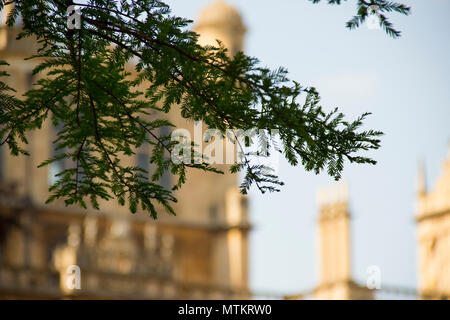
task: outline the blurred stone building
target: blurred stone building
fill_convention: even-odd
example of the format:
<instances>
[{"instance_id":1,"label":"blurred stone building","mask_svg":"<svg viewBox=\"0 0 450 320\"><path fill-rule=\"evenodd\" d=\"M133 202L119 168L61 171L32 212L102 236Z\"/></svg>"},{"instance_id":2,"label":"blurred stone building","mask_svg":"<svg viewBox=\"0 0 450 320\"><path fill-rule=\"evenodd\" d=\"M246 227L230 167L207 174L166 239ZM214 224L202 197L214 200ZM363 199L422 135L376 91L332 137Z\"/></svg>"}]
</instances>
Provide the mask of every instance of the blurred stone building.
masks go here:
<instances>
[{"instance_id":1,"label":"blurred stone building","mask_svg":"<svg viewBox=\"0 0 450 320\"><path fill-rule=\"evenodd\" d=\"M66 207L61 201L46 205L49 185L56 179L55 174L73 164L63 161L56 162L49 167L37 168L40 163L58 152L52 145L58 131L47 121L40 130L32 132L28 137L30 156L11 157L5 145L0 150L0 298L142 298L146 299L221 298L248 298L248 239L247 200L238 192L238 176L227 173L219 175L189 170L186 184L176 194L179 201L174 206L177 216L170 216L160 207L159 219L155 221L142 212L133 215L114 201L102 202L100 211ZM215 39L221 39L232 53L242 50L245 28L237 11L221 1L202 11L195 28L201 35L200 41L204 44L215 44ZM0 30L0 58L11 64L6 69L12 76L4 79L21 95L32 87L37 78L32 75L32 70L38 61L23 61L37 50L37 44L33 39L15 40L20 27L7 28L3 25ZM145 168L149 165L150 147L141 147L131 161ZM185 128L193 132L194 124L181 118L177 109L166 116L179 128ZM168 187L173 181L167 174L160 182Z\"/></svg>"},{"instance_id":2,"label":"blurred stone building","mask_svg":"<svg viewBox=\"0 0 450 320\"><path fill-rule=\"evenodd\" d=\"M449 146L447 158L444 162L442 172L434 187L428 190L426 186L426 182L425 172L422 167L418 181L417 210L416 218L418 226L418 250L419 272L419 292L421 297L427 299L450 299L450 144Z\"/></svg>"},{"instance_id":3,"label":"blurred stone building","mask_svg":"<svg viewBox=\"0 0 450 320\"><path fill-rule=\"evenodd\" d=\"M319 259L318 263L319 283L312 291L285 297L289 299L300 299L367 300L375 299L377 292L404 298L423 299L450 299L450 144L448 154L443 165L443 169L433 189L427 190L425 172L422 167L418 177L417 208L416 216L418 237L418 289L403 288L388 286L381 283L371 283L370 290L367 283L358 284L352 277L351 266L351 234L348 190L346 184L338 184L319 190L318 194L319 218L317 224L317 246ZM380 270L368 270L376 276Z\"/></svg>"},{"instance_id":4,"label":"blurred stone building","mask_svg":"<svg viewBox=\"0 0 450 320\"><path fill-rule=\"evenodd\" d=\"M0 298L94 298L180 299L243 298L250 297L248 286L248 228L247 199L239 194L237 176L226 173L220 176L189 170L186 184L177 193L178 202L174 207L178 215L174 217L167 215L161 207L158 220L154 221L142 212L133 215L113 201L101 203L101 211L65 207L61 202L45 205L49 185L55 180L55 173L72 164L63 161L38 169L39 164L57 152L52 143L58 131L47 122L42 129L29 135L29 157L11 157L6 147L0 147ZM319 284L310 292L287 298L291 299L375 299L374 291L353 281L351 269L351 219L347 189L342 186L319 191L318 247L319 254ZM424 298L450 298L450 156L450 152L435 188L427 191L424 172L420 174L417 209L419 264L419 297ZM232 54L242 50L246 29L238 12L223 1L217 1L202 12L195 25L201 44L214 44L219 38ZM0 25L0 57L11 64L7 69L11 77L4 79L21 94L30 89L37 78L32 75L32 70L38 61L23 61L37 50L37 43L31 39L15 41L20 25L12 29ZM189 129L194 136L194 123L181 119L176 109L167 118L178 127ZM147 169L150 150L144 147L137 150L134 163ZM81 288L71 285L79 270ZM167 175L161 180L162 185L170 186L172 177Z\"/></svg>"},{"instance_id":5,"label":"blurred stone building","mask_svg":"<svg viewBox=\"0 0 450 320\"><path fill-rule=\"evenodd\" d=\"M317 197L319 210L318 214L316 247L318 251L318 267L319 281L317 285L313 290L290 296L286 296L286 299L293 300L311 299L326 300L370 300L375 299L375 293L374 288L369 289L365 284L359 284L352 278L351 241L351 215L349 209L348 187L346 183L338 183L329 187L318 190Z\"/></svg>"}]
</instances>

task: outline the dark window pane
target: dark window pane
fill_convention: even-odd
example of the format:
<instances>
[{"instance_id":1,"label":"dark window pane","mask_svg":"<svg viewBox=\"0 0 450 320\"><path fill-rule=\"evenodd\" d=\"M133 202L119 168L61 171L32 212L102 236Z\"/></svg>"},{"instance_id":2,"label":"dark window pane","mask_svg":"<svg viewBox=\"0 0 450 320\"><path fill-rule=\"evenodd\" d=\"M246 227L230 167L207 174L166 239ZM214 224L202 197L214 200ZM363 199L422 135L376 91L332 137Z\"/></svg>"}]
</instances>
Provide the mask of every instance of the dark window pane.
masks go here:
<instances>
[{"instance_id":1,"label":"dark window pane","mask_svg":"<svg viewBox=\"0 0 450 320\"><path fill-rule=\"evenodd\" d=\"M137 156L137 166L148 172L146 173L141 173L142 175L149 176L150 169L149 156L147 153L138 153Z\"/></svg>"},{"instance_id":2,"label":"dark window pane","mask_svg":"<svg viewBox=\"0 0 450 320\"><path fill-rule=\"evenodd\" d=\"M34 80L34 76L32 72L33 71L31 71L27 73L26 78L26 82L25 87L27 91L31 89L32 89L33 84Z\"/></svg>"},{"instance_id":3,"label":"dark window pane","mask_svg":"<svg viewBox=\"0 0 450 320\"><path fill-rule=\"evenodd\" d=\"M171 187L171 173L169 171L165 171L163 175L160 180L160 184L163 188L168 189L172 188Z\"/></svg>"},{"instance_id":4,"label":"dark window pane","mask_svg":"<svg viewBox=\"0 0 450 320\"><path fill-rule=\"evenodd\" d=\"M168 126L163 126L159 128L160 132L160 136L167 136L171 134L171 128Z\"/></svg>"}]
</instances>

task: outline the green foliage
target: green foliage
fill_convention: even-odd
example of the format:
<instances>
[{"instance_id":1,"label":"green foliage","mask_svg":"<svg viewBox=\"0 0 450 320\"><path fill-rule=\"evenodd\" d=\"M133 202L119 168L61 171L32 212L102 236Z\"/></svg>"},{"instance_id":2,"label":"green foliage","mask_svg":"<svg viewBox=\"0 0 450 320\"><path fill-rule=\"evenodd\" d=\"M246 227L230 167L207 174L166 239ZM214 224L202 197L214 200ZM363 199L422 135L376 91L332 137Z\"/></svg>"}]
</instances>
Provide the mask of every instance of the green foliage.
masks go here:
<instances>
[{"instance_id":1,"label":"green foliage","mask_svg":"<svg viewBox=\"0 0 450 320\"><path fill-rule=\"evenodd\" d=\"M197 42L198 35L186 29L192 21L173 16L168 6L157 0L121 1L92 0L82 5L82 25L80 30L67 28L67 9L74 1L56 0L10 1L0 0L0 9L13 3L15 7L8 20L11 26L20 13L23 23L23 31L19 37L35 36L42 47L34 57L43 61L34 70L34 74L43 73L44 77L20 100L12 96L12 89L0 82L0 102L2 106L0 117L1 141L9 145L13 155L27 152L19 146L26 142L25 133L40 128L44 120L51 117L54 125L62 124L63 129L58 133L55 143L61 153L45 161L41 166L63 159L71 160L74 165L59 174L59 180L50 187L51 195L48 202L61 197L69 205L76 204L87 208L87 201L95 208L99 208L98 199L116 199L121 206L127 204L133 214L140 208L157 217L156 202L174 214L171 204L176 201L173 192L185 182L187 168L221 173L207 162L175 164L170 158L174 145L169 136L160 136L158 129L173 125L163 117L176 105L183 118L193 120L201 120L210 128L218 129L224 133L228 129L250 129L279 130L284 157L293 165L300 163L308 170L318 173L325 169L333 178L340 179L345 159L350 162L376 164L373 159L359 155L359 152L379 148L379 131L361 130L366 113L354 121L347 121L337 109L327 113L321 105L318 91L289 80L285 69L273 70L260 66L259 61L240 52L231 58L221 45L202 47ZM241 191L245 193L254 183L262 191L276 191L282 183L270 168L252 163L246 156L244 161L231 166L231 172L246 171ZM136 148L145 143L151 144L153 152L149 160L157 168L150 179L143 179L147 173L144 169L126 164L123 159L134 156ZM167 170L179 178L173 189L166 190L157 182ZM132 60L136 62L134 76L125 71L125 66ZM402 11L400 7L386 5L384 10ZM267 135L266 140L273 145L274 141ZM143 85L145 89L141 93L137 88ZM365 17L361 11L360 23Z\"/></svg>"},{"instance_id":2,"label":"green foliage","mask_svg":"<svg viewBox=\"0 0 450 320\"><path fill-rule=\"evenodd\" d=\"M394 38L398 38L400 36L401 32L393 28L392 23L388 19L385 14L386 13L396 12L401 14L408 15L410 12L410 7L403 4L390 1L382 0L357 0L357 14L350 20L346 23L346 27L350 29L354 29L359 27L371 14L375 14L371 8L371 6L377 9L377 14L379 15L380 25L385 31L388 35ZM339 5L343 2L340 0L327 0L329 4L334 4ZM314 3L318 3L322 0L309 0Z\"/></svg>"},{"instance_id":3,"label":"green foliage","mask_svg":"<svg viewBox=\"0 0 450 320\"><path fill-rule=\"evenodd\" d=\"M0 80L0 118L3 124L4 123L16 121L15 120L17 116L17 111L21 109L23 106L22 102L13 95L15 90ZM26 128L23 128L24 124L18 123L12 126L11 126L9 130L5 126L0 127L0 134L2 138L6 133L13 138L9 139L7 135L6 139L2 140L2 145L7 141L12 154L17 156L19 153L23 153L27 154L25 150L20 148L17 142L17 138L21 141L26 143L27 141L23 132L25 132ZM10 75L5 71L0 69L0 77L5 77ZM0 60L0 66L8 66L7 62ZM21 129L16 127L21 127Z\"/></svg>"}]
</instances>

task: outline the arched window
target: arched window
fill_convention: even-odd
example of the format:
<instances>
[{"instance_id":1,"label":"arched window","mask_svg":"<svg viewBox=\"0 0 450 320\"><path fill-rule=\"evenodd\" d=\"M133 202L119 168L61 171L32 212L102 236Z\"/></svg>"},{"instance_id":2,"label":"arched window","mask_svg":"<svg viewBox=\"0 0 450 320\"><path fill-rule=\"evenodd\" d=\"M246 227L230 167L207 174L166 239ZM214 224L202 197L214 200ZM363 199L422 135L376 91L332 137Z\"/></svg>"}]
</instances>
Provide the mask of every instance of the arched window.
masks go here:
<instances>
[{"instance_id":1,"label":"arched window","mask_svg":"<svg viewBox=\"0 0 450 320\"><path fill-rule=\"evenodd\" d=\"M148 172L145 178L149 179L154 172L155 168L153 164L150 164L150 157L151 149L148 143L144 143L136 152L136 165L141 168ZM159 184L166 189L171 189L172 177L170 171L165 171L163 175L159 180ZM170 128L166 126L160 128L159 133L159 137L168 137L171 132ZM171 155L167 154L169 153L165 154L166 160ZM141 174L145 175L144 173Z\"/></svg>"},{"instance_id":2,"label":"arched window","mask_svg":"<svg viewBox=\"0 0 450 320\"><path fill-rule=\"evenodd\" d=\"M169 170L166 170L163 174L160 180L160 185L166 189L170 189L172 186L171 187L172 181L172 176ZM160 137L167 137L171 134L171 130L169 126L164 126L160 128ZM168 160L170 156L167 151L165 154L165 159ZM171 139L167 140L165 141L171 141L169 140Z\"/></svg>"},{"instance_id":3,"label":"arched window","mask_svg":"<svg viewBox=\"0 0 450 320\"><path fill-rule=\"evenodd\" d=\"M145 142L138 148L138 149L136 153L136 165L140 168L146 171L147 172L141 172L140 174L146 178L141 178L147 182L150 177L151 172L150 165L150 147L149 143ZM146 139L149 139L149 134L147 132L146 136Z\"/></svg>"},{"instance_id":4,"label":"arched window","mask_svg":"<svg viewBox=\"0 0 450 320\"><path fill-rule=\"evenodd\" d=\"M65 159L63 158L51 163L48 168L48 181L50 185L52 185L59 181L62 177L57 175L66 169L65 166ZM62 149L56 149L56 144L52 142L56 139L58 132L63 131L63 124L64 123L60 122L57 127L53 127L53 134L49 136L51 136L51 157L56 157L61 155L66 152Z\"/></svg>"},{"instance_id":5,"label":"arched window","mask_svg":"<svg viewBox=\"0 0 450 320\"><path fill-rule=\"evenodd\" d=\"M137 153L137 166L146 171L146 174L145 172L141 172L142 175L147 177L148 178L149 178L150 172L149 153L148 151L144 150L139 150ZM148 150L148 145L147 148Z\"/></svg>"}]
</instances>

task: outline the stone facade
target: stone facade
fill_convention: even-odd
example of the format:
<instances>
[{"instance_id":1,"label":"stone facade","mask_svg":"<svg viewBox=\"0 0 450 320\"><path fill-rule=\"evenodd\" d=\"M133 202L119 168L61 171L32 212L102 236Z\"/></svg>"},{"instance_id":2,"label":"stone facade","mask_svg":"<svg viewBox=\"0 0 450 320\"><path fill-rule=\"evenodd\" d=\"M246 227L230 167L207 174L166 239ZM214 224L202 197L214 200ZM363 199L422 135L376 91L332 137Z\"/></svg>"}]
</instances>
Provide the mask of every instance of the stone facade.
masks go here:
<instances>
[{"instance_id":1,"label":"stone facade","mask_svg":"<svg viewBox=\"0 0 450 320\"><path fill-rule=\"evenodd\" d=\"M425 171L422 169L419 176L419 181L417 200L417 211L416 218L418 226L418 247L419 269L419 290L422 298L431 299L450 299L450 147L447 158L444 162L442 172L436 184L431 190L427 190L425 182Z\"/></svg>"}]
</instances>

